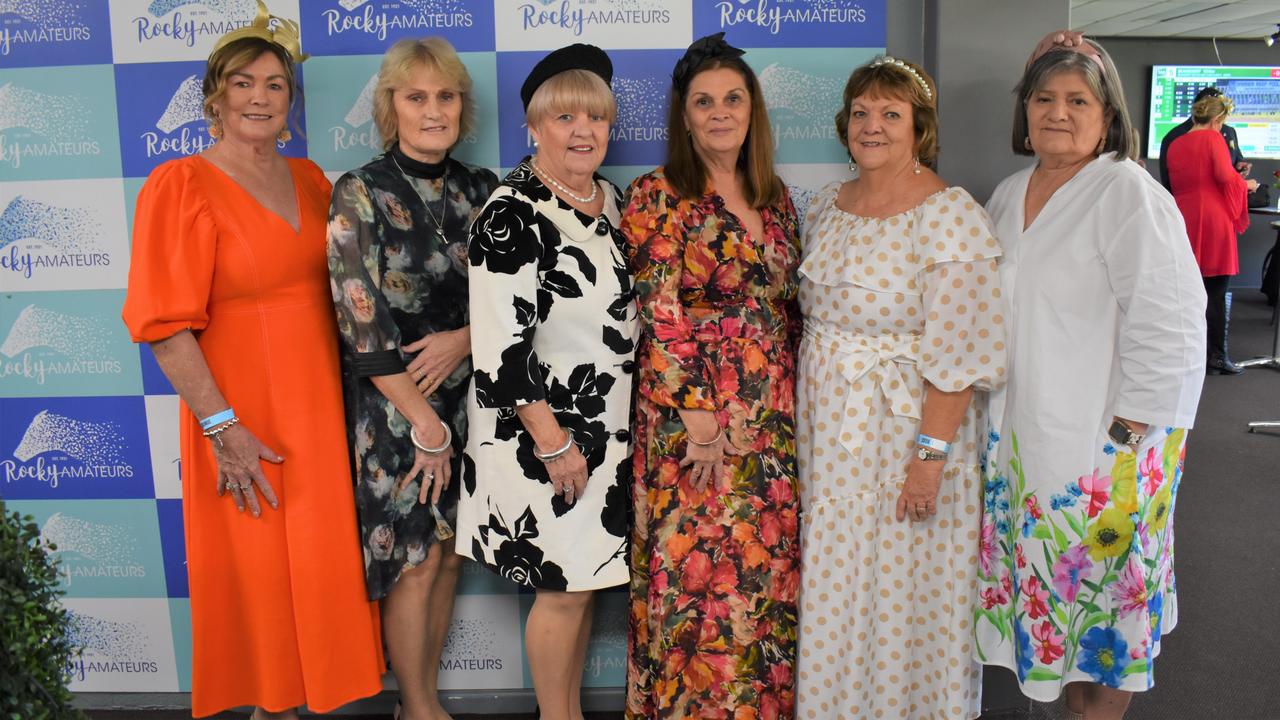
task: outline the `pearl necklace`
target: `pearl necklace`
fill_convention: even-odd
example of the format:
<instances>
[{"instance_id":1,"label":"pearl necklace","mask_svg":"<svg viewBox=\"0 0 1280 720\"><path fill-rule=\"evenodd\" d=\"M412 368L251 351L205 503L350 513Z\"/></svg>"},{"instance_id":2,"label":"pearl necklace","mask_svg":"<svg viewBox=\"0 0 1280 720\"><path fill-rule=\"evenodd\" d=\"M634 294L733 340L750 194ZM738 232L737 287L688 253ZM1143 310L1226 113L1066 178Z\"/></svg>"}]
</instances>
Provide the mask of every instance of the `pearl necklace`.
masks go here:
<instances>
[{"instance_id":1,"label":"pearl necklace","mask_svg":"<svg viewBox=\"0 0 1280 720\"><path fill-rule=\"evenodd\" d=\"M597 198L599 190L599 185L592 180L592 189L590 195L584 197L577 195L547 172L538 165L536 159L530 157L530 165L537 175L550 183L564 194L570 199L580 204L586 205L591 203Z\"/></svg>"},{"instance_id":2,"label":"pearl necklace","mask_svg":"<svg viewBox=\"0 0 1280 720\"><path fill-rule=\"evenodd\" d=\"M445 241L445 236L444 221L447 216L447 188L448 166L446 166L443 176L441 191L441 215L438 220L432 211L426 198L422 198L424 208L429 218L436 226L436 235L441 241ZM388 155L393 161L397 168L405 179L412 185L412 179L403 169L398 162L394 155L389 152Z\"/></svg>"}]
</instances>

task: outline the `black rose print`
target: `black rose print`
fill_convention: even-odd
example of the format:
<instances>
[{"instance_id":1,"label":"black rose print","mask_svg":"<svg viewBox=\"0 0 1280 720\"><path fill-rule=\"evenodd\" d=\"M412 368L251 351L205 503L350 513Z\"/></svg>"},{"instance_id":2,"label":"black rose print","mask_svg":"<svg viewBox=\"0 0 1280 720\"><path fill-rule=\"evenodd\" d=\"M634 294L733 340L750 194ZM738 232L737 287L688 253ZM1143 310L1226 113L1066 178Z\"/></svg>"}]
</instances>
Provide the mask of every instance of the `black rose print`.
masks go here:
<instances>
[{"instance_id":1,"label":"black rose print","mask_svg":"<svg viewBox=\"0 0 1280 720\"><path fill-rule=\"evenodd\" d=\"M469 258L472 266L483 266L491 272L514 275L523 266L538 260L540 249L537 235L533 229L535 222L535 212L528 204L509 195L492 199L473 223L469 248Z\"/></svg>"}]
</instances>

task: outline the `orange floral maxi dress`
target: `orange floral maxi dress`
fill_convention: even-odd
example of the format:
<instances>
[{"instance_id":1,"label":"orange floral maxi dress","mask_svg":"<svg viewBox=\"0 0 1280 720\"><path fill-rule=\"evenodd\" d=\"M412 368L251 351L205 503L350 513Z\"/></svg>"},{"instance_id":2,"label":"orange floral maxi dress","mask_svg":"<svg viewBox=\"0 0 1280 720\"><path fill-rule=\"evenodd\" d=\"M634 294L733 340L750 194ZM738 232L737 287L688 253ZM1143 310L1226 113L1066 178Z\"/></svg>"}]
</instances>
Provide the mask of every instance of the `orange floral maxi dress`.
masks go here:
<instances>
[{"instance_id":1,"label":"orange floral maxi dress","mask_svg":"<svg viewBox=\"0 0 1280 720\"><path fill-rule=\"evenodd\" d=\"M246 704L277 712L305 704L319 713L380 692L383 663L377 604L366 599L341 395L337 332L326 261L325 232L330 186L319 167L307 160L290 159L301 228L297 230L266 208L204 157L194 156L164 163L151 174L138 196L128 291L122 315L135 342L155 342L189 329L196 338L213 379L246 428L285 460L262 465L280 503L276 510L262 502L261 518L237 511L230 495L216 495L217 465L211 446L185 402L180 409L182 488L192 631L192 713L198 718Z\"/></svg>"},{"instance_id":2,"label":"orange floral maxi dress","mask_svg":"<svg viewBox=\"0 0 1280 720\"><path fill-rule=\"evenodd\" d=\"M633 498L634 502L626 718L792 718L799 564L797 470L794 431L794 356L800 325L797 307L798 222L790 198L762 210L764 238L752 238L714 192L694 201L677 199L660 169L633 182L622 224L630 245L643 330L639 362ZM701 493L689 484L689 468L678 467L686 449L686 434L677 409L713 410L731 440L746 453L725 459L733 477L728 486L710 484Z\"/></svg>"}]
</instances>

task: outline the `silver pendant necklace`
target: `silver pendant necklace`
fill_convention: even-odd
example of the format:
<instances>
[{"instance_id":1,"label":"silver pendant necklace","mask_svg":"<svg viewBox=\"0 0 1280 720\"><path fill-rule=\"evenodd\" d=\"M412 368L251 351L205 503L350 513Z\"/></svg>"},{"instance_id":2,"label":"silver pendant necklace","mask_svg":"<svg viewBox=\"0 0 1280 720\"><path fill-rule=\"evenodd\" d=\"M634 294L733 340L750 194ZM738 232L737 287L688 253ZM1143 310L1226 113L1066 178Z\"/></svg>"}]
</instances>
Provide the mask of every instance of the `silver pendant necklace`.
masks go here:
<instances>
[{"instance_id":1,"label":"silver pendant necklace","mask_svg":"<svg viewBox=\"0 0 1280 720\"><path fill-rule=\"evenodd\" d=\"M445 241L444 219L447 217L447 186L448 166L446 165L442 178L441 195L442 211L439 220L432 212L429 206L429 202L423 197L423 202L424 208L429 218L436 226L436 234L441 241ZM412 185L412 179L403 169L398 162L393 153L387 153L391 158L398 169L408 182Z\"/></svg>"},{"instance_id":2,"label":"silver pendant necklace","mask_svg":"<svg viewBox=\"0 0 1280 720\"><path fill-rule=\"evenodd\" d=\"M530 165L540 178L546 180L572 200L580 204L585 205L592 203L598 196L599 188L598 184L593 180L591 193L585 197L580 196L576 194L539 166L534 158L530 158Z\"/></svg>"}]
</instances>

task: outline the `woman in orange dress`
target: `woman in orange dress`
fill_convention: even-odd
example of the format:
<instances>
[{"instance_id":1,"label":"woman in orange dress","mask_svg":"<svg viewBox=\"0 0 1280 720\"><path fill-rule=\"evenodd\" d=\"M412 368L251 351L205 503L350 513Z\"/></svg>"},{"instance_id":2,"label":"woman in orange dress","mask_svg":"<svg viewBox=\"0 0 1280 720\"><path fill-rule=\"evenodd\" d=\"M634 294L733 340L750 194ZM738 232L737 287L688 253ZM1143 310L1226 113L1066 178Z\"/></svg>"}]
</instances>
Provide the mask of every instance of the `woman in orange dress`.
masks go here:
<instances>
[{"instance_id":1,"label":"woman in orange dress","mask_svg":"<svg viewBox=\"0 0 1280 720\"><path fill-rule=\"evenodd\" d=\"M261 23L224 36L211 54L204 81L205 109L216 144L201 155L166 162L151 173L138 198L128 292L123 315L134 341L151 343L158 363L182 398L180 414L183 500L193 637L192 711L199 718L236 706L255 705L253 719L296 718L298 705L322 712L380 691L383 666L376 605L366 599L344 425L336 329L326 264L325 231L330 185L319 168L308 160L284 158L276 152L295 92L296 43L281 44L293 24L269 31L260 5Z\"/></svg>"}]
</instances>

